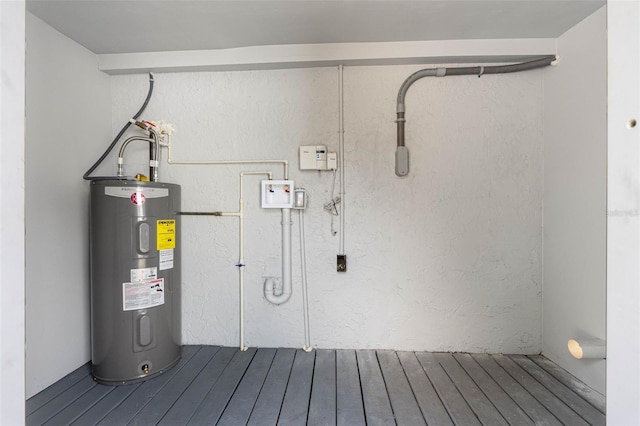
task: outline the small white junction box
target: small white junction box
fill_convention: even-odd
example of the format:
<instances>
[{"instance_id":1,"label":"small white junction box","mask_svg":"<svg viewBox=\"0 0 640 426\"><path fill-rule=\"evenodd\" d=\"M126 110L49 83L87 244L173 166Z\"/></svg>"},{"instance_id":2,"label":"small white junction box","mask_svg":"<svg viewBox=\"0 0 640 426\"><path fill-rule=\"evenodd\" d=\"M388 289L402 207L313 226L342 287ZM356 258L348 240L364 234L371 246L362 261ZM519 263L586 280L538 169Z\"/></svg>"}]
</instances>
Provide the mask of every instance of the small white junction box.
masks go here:
<instances>
[{"instance_id":1,"label":"small white junction box","mask_svg":"<svg viewBox=\"0 0 640 426\"><path fill-rule=\"evenodd\" d=\"M261 183L261 194L262 208L292 208L294 204L294 182L291 180L263 180Z\"/></svg>"},{"instance_id":2,"label":"small white junction box","mask_svg":"<svg viewBox=\"0 0 640 426\"><path fill-rule=\"evenodd\" d=\"M337 153L335 152L329 152L327 155L327 169L330 170L337 170Z\"/></svg>"}]
</instances>

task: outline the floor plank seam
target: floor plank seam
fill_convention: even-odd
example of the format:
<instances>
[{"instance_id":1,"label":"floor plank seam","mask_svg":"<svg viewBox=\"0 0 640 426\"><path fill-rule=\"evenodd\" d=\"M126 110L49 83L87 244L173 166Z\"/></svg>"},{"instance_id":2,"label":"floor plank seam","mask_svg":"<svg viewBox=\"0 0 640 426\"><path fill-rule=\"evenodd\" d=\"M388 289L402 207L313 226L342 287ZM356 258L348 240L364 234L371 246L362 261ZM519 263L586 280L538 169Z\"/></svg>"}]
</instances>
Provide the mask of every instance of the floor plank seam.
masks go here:
<instances>
[{"instance_id":1,"label":"floor plank seam","mask_svg":"<svg viewBox=\"0 0 640 426\"><path fill-rule=\"evenodd\" d=\"M398 355L397 351L394 351L395 356L398 358L398 361L402 369L402 371L411 391L412 394L417 404L425 424L429 425L428 424L427 419L418 402L418 398L416 394L415 390L410 380L399 356Z\"/></svg>"},{"instance_id":2,"label":"floor plank seam","mask_svg":"<svg viewBox=\"0 0 640 426\"><path fill-rule=\"evenodd\" d=\"M128 398L130 396L142 385L142 383L138 383L130 386L134 386L128 394L117 404L108 411L95 422L93 426L98 425L111 413L111 411L115 410L123 404Z\"/></svg>"},{"instance_id":3,"label":"floor plank seam","mask_svg":"<svg viewBox=\"0 0 640 426\"><path fill-rule=\"evenodd\" d=\"M480 365L476 359L473 359L476 364L480 366L491 379L506 395L524 414L530 420L533 425L537 422L522 405L518 403L518 401L502 386L500 384L482 365ZM501 366L497 366L503 370Z\"/></svg>"},{"instance_id":4,"label":"floor plank seam","mask_svg":"<svg viewBox=\"0 0 640 426\"><path fill-rule=\"evenodd\" d=\"M69 422L69 424L72 424L77 421L105 398L115 390L115 387L112 387L108 392L103 395L87 407L83 411L76 415L74 419Z\"/></svg>"},{"instance_id":5,"label":"floor plank seam","mask_svg":"<svg viewBox=\"0 0 640 426\"><path fill-rule=\"evenodd\" d=\"M511 424L508 420L504 415L498 408L490 397L483 389L480 385L469 373L460 363L453 355L452 358L462 370L468 378L491 405L500 416L504 419L507 424ZM483 422L479 419L481 423Z\"/></svg>"},{"instance_id":6,"label":"floor plank seam","mask_svg":"<svg viewBox=\"0 0 640 426\"><path fill-rule=\"evenodd\" d=\"M576 415L580 418L586 422L584 423L590 424L590 422L586 419L578 412L568 403L559 395L552 389L547 386L519 364L519 363L512 359L512 355L507 357L509 359L519 368L533 380L535 381L543 388L552 395L556 397L556 398Z\"/></svg>"},{"instance_id":7,"label":"floor plank seam","mask_svg":"<svg viewBox=\"0 0 640 426\"><path fill-rule=\"evenodd\" d=\"M243 379L244 379L251 364L254 360L258 352L257 348L251 357L251 358L245 367L243 372L241 376L238 380L233 390L230 394L228 399L217 420L216 421L216 425L223 417L223 415L232 400L238 389Z\"/></svg>"},{"instance_id":8,"label":"floor plank seam","mask_svg":"<svg viewBox=\"0 0 640 426\"><path fill-rule=\"evenodd\" d=\"M336 350L332 353L334 354L333 373L333 381L336 385L336 390L334 394L334 405L336 408L336 412L333 418L333 424L337 426L338 422L338 355Z\"/></svg>"},{"instance_id":9,"label":"floor plank seam","mask_svg":"<svg viewBox=\"0 0 640 426\"><path fill-rule=\"evenodd\" d=\"M259 390L258 391L254 400L250 411L247 417L247 422L249 422L254 411L259 398L263 390L268 377L268 374L272 367L275 361L277 353L277 349L272 358L270 363Z\"/></svg>"},{"instance_id":10,"label":"floor plank seam","mask_svg":"<svg viewBox=\"0 0 640 426\"><path fill-rule=\"evenodd\" d=\"M392 351L395 360L401 372L401 377L405 379L400 382L405 382L408 387L408 389L412 398L415 403L415 408L417 408L417 413L419 413L419 419L421 419L424 425L427 425L427 420L421 408L416 394L412 386L406 371L403 365L400 357L397 351Z\"/></svg>"},{"instance_id":11,"label":"floor plank seam","mask_svg":"<svg viewBox=\"0 0 640 426\"><path fill-rule=\"evenodd\" d=\"M443 407L452 423L455 424L454 419L446 405L444 400L442 396L433 382L433 381L421 361L416 352L413 353L419 365L422 369L429 383L430 384L439 400L440 403Z\"/></svg>"},{"instance_id":12,"label":"floor plank seam","mask_svg":"<svg viewBox=\"0 0 640 426\"><path fill-rule=\"evenodd\" d=\"M185 393L188 391L191 386L197 379L214 357L219 352L220 348L219 348L213 353L212 353L208 360L202 366L199 370L198 374L197 374L191 379L189 383L180 394L170 405L166 410L164 414L158 420L158 424L162 422L171 410ZM194 357L197 354L193 354ZM188 361L185 365L188 365Z\"/></svg>"},{"instance_id":13,"label":"floor plank seam","mask_svg":"<svg viewBox=\"0 0 640 426\"><path fill-rule=\"evenodd\" d=\"M50 421L56 416L61 413L76 401L81 398L85 394L83 393L82 393L66 403L65 405L59 407L58 410L50 414L48 418L44 421L41 423L44 424ZM87 392L92 389L96 386L95 382L86 392ZM51 400L47 403L47 404L52 401L56 399L55 398ZM33 413L33 414L37 413L37 410ZM71 390L71 387L67 389L67 392L70 388ZM79 383L79 381L75 383ZM43 406L41 408L45 406L43 404Z\"/></svg>"},{"instance_id":14,"label":"floor plank seam","mask_svg":"<svg viewBox=\"0 0 640 426\"><path fill-rule=\"evenodd\" d=\"M447 370L445 366L439 361L437 363L444 372L446 376L447 376L454 386L456 390L461 397L464 401L469 409L480 423L482 424L478 415L476 411L467 399L464 394L461 390L459 386Z\"/></svg>"},{"instance_id":15,"label":"floor plank seam","mask_svg":"<svg viewBox=\"0 0 640 426\"><path fill-rule=\"evenodd\" d=\"M202 395L198 404L191 412L189 417L185 423L185 424L189 424L200 410L201 406L207 401L207 397L214 388L218 383L223 373L233 360L234 356L230 356L225 362L220 364L220 372L218 372L214 380L208 385L206 392ZM216 353L212 355L211 359L205 364L205 367L209 366L209 365L219 353L224 354L216 350ZM222 347L219 348L222 349Z\"/></svg>"},{"instance_id":16,"label":"floor plank seam","mask_svg":"<svg viewBox=\"0 0 640 426\"><path fill-rule=\"evenodd\" d=\"M315 379L315 372L317 357L316 358L317 353L314 349L313 354L313 363L311 368L311 372L310 389L308 397L306 415L305 420L305 424L309 424L309 417L311 404L311 400L313 391L313 386Z\"/></svg>"},{"instance_id":17,"label":"floor plank seam","mask_svg":"<svg viewBox=\"0 0 640 426\"><path fill-rule=\"evenodd\" d=\"M26 415L27 417L34 413L54 399L61 394L70 389L81 381L85 376L81 374L76 380L70 383L63 389L62 389L52 396L46 400L38 402L38 407L34 406L38 396L52 391L60 381L57 382L49 386L38 394L27 400L27 406ZM70 374L76 374L80 370L84 368L87 364L83 365ZM30 400L34 401L34 405L28 403ZM64 378L60 379L63 380Z\"/></svg>"},{"instance_id":18,"label":"floor plank seam","mask_svg":"<svg viewBox=\"0 0 640 426\"><path fill-rule=\"evenodd\" d=\"M164 374L170 373L170 376L168 376L166 381L160 386L152 394L147 396L146 401L127 419L126 425L129 425L142 410L170 383L172 379L178 375L178 373L188 366L192 359L202 350L203 346L199 345L196 351L192 354L185 361L179 368L173 368ZM150 381L146 382L142 382L141 386L145 383L150 383Z\"/></svg>"},{"instance_id":19,"label":"floor plank seam","mask_svg":"<svg viewBox=\"0 0 640 426\"><path fill-rule=\"evenodd\" d=\"M497 363L506 373L508 375L515 381L520 384L523 389L534 399L548 411L560 424L564 424L560 418L559 418L557 413L553 410L543 401L536 397L535 394L516 377L515 377L505 368L498 362ZM525 374L530 375L526 371L522 370ZM495 355L491 357L495 359Z\"/></svg>"},{"instance_id":20,"label":"floor plank seam","mask_svg":"<svg viewBox=\"0 0 640 426\"><path fill-rule=\"evenodd\" d=\"M284 388L285 390L283 394L282 399L280 402L280 406L278 412L278 416L276 422L277 425L282 415L282 410L286 393L286 391L289 386L290 381L294 363L297 356L297 352L294 352L294 356L292 360L288 375L286 384Z\"/></svg>"},{"instance_id":21,"label":"floor plank seam","mask_svg":"<svg viewBox=\"0 0 640 426\"><path fill-rule=\"evenodd\" d=\"M380 371L380 375L382 379L389 404L393 418L394 421L397 425L397 416L389 395L389 390L385 376L382 370L382 365L380 364L380 360L378 356L378 351L374 350L375 357L377 364L378 368Z\"/></svg>"},{"instance_id":22,"label":"floor plank seam","mask_svg":"<svg viewBox=\"0 0 640 426\"><path fill-rule=\"evenodd\" d=\"M354 355L355 362L356 368L356 372L358 377L358 381L360 392L360 398L365 426L367 425L366 411L366 407L364 403L364 392L362 384L362 379L360 371L360 367L356 349L353 351Z\"/></svg>"},{"instance_id":23,"label":"floor plank seam","mask_svg":"<svg viewBox=\"0 0 640 426\"><path fill-rule=\"evenodd\" d=\"M531 421L534 425L536 423L535 419L531 415L526 408L521 405L501 383L497 380L495 376L482 365L476 358L472 356L471 358L493 381L510 399ZM508 375L511 377L500 365L496 363L497 366ZM518 383L513 377L511 378L517 383Z\"/></svg>"},{"instance_id":24,"label":"floor plank seam","mask_svg":"<svg viewBox=\"0 0 640 426\"><path fill-rule=\"evenodd\" d=\"M548 392L556 397L560 401L565 405L579 417L583 420L588 424L592 424L591 423L588 418L587 418L566 400L560 393L557 388L553 388L546 385L532 374L518 362L514 359L514 356L509 356L509 360L510 359L519 367ZM589 403L578 394L564 384L556 379L559 385L563 387L573 395L574 395L584 402Z\"/></svg>"},{"instance_id":25,"label":"floor plank seam","mask_svg":"<svg viewBox=\"0 0 640 426\"><path fill-rule=\"evenodd\" d=\"M540 362L538 357L542 357L549 362L551 361L542 355L534 357L527 355L527 359L530 359L534 364L538 366L548 374L573 392L599 412L606 417L606 412L602 408L598 406L592 401L580 392L573 388L573 384L569 382L565 378L558 375L556 371L549 369L549 367L546 363ZM589 388L589 392L597 393L603 400L605 396L594 390ZM566 374L571 376L574 380L580 382L580 381L568 372L565 372Z\"/></svg>"},{"instance_id":26,"label":"floor plank seam","mask_svg":"<svg viewBox=\"0 0 640 426\"><path fill-rule=\"evenodd\" d=\"M145 407L160 393L162 389L170 383L173 378L177 376L178 372L175 373L157 392L149 399L145 405ZM180 371L187 367L193 358L201 351L203 347L201 345L198 350L193 354L189 358L180 368L179 371ZM165 412L160 418L157 423L161 422L162 420L168 413L170 408L165 411ZM128 424L130 424L136 416L135 416L130 419ZM170 405L173 406L177 400L177 399ZM136 415L142 411L141 408ZM194 379L189 383L191 384ZM197 375L193 378L197 377ZM180 394L184 393L184 391Z\"/></svg>"}]
</instances>

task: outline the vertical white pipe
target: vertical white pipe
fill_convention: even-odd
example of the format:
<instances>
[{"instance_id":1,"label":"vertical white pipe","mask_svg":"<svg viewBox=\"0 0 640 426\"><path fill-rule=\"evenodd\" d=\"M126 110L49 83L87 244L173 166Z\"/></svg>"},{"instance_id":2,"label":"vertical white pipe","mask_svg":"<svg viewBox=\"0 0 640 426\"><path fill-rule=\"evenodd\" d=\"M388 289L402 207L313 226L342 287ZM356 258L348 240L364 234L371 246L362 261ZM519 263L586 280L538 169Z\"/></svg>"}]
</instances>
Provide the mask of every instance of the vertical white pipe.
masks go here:
<instances>
[{"instance_id":1,"label":"vertical white pipe","mask_svg":"<svg viewBox=\"0 0 640 426\"><path fill-rule=\"evenodd\" d=\"M269 179L272 179L272 173L269 171L249 171L249 172L240 172L239 206L238 217L239 215L239 259L237 267L239 268L239 341L240 339L239 348L242 352L247 350L245 344L245 328L244 289L245 270L244 247L244 176L249 175L267 175Z\"/></svg>"},{"instance_id":2,"label":"vertical white pipe","mask_svg":"<svg viewBox=\"0 0 640 426\"><path fill-rule=\"evenodd\" d=\"M240 341L239 346L240 351L246 351L247 347L245 345L244 314L244 279L245 275L244 250L244 215L243 184L244 173L240 173L240 186L239 209L239 260L238 264L239 272L239 319L240 323L239 328Z\"/></svg>"},{"instance_id":3,"label":"vertical white pipe","mask_svg":"<svg viewBox=\"0 0 640 426\"><path fill-rule=\"evenodd\" d=\"M275 305L283 304L289 300L292 294L292 268L291 229L292 225L291 216L291 209L281 209L282 223L282 281L283 285L281 294L276 294L274 279L266 279L264 283L264 296L266 300Z\"/></svg>"},{"instance_id":4,"label":"vertical white pipe","mask_svg":"<svg viewBox=\"0 0 640 426\"><path fill-rule=\"evenodd\" d=\"M340 219L339 253L339 254L344 255L345 235L345 179L344 156L344 105L343 82L343 65L338 65L339 77L339 158L340 180L340 198L341 198L339 215Z\"/></svg>"},{"instance_id":5,"label":"vertical white pipe","mask_svg":"<svg viewBox=\"0 0 640 426\"><path fill-rule=\"evenodd\" d=\"M301 267L302 285L303 307L305 339L305 343L303 348L306 352L310 352L312 350L310 342L309 312L308 301L307 277L306 268L306 252L304 228L304 218L303 209L298 210L299 216L299 224L300 246Z\"/></svg>"},{"instance_id":6,"label":"vertical white pipe","mask_svg":"<svg viewBox=\"0 0 640 426\"><path fill-rule=\"evenodd\" d=\"M237 266L239 271L239 349L246 352L245 339L245 328L244 291L245 271L244 248L244 175L267 175L268 179L272 179L273 175L271 171L246 171L240 173L239 206L238 212L221 212L219 216L238 216L239 220L239 258ZM287 160L209 160L183 161L175 161L171 159L171 142L164 144L168 151L167 163L171 164L190 165L209 165L236 164L281 163L284 167L284 178L288 180L288 164ZM289 258L290 260L290 241L289 243ZM291 274L289 272L289 283ZM290 240L290 230L289 232L289 242ZM290 222L290 213L289 215L289 224ZM289 259L289 266L291 263Z\"/></svg>"},{"instance_id":7,"label":"vertical white pipe","mask_svg":"<svg viewBox=\"0 0 640 426\"><path fill-rule=\"evenodd\" d=\"M291 216L291 209L287 208L282 209L282 268L283 290L283 295L286 295L286 300L288 300L292 292L292 268L291 229L292 225Z\"/></svg>"},{"instance_id":8,"label":"vertical white pipe","mask_svg":"<svg viewBox=\"0 0 640 426\"><path fill-rule=\"evenodd\" d=\"M239 266L239 295L240 313L239 317L240 325L240 340L239 347L240 351L247 351L247 346L245 345L244 308L244 277L245 273L244 266Z\"/></svg>"}]
</instances>

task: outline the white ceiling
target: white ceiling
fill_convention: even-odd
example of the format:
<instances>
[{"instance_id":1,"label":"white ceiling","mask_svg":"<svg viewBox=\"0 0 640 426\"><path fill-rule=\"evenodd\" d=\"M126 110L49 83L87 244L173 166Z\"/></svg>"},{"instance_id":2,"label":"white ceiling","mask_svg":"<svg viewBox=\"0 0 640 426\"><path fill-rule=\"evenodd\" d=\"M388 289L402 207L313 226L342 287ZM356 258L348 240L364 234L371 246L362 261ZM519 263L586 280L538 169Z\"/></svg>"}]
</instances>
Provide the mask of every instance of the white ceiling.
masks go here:
<instances>
[{"instance_id":1,"label":"white ceiling","mask_svg":"<svg viewBox=\"0 0 640 426\"><path fill-rule=\"evenodd\" d=\"M27 0L27 9L56 29L97 54L222 49L248 46L357 42L540 38L555 38L594 12L605 4L605 0L481 0L361 1L339 0L327 1L305 0L281 1L261 0L257 1L125 0Z\"/></svg>"}]
</instances>

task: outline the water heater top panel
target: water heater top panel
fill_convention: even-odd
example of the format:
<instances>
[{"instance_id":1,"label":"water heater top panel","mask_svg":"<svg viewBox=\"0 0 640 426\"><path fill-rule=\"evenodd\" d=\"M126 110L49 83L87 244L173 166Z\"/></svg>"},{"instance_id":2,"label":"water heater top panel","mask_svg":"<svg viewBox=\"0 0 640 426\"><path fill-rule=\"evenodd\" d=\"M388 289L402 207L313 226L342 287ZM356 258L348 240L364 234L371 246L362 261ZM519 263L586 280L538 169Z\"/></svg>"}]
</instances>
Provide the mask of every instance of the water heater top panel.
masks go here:
<instances>
[{"instance_id":1,"label":"water heater top panel","mask_svg":"<svg viewBox=\"0 0 640 426\"><path fill-rule=\"evenodd\" d=\"M100 180L91 182L91 189L92 197L104 198L105 202L109 199L113 201L120 200L118 204L122 207L127 204L136 209L136 213L148 215L152 214L151 205L158 205L158 203L169 203L173 206L171 209L174 214L179 208L180 186L175 184L156 182L148 182L121 180Z\"/></svg>"},{"instance_id":2,"label":"water heater top panel","mask_svg":"<svg viewBox=\"0 0 640 426\"><path fill-rule=\"evenodd\" d=\"M144 194L144 198L160 198L169 196L169 188L148 188L135 186L105 186L105 195L110 196L124 198L130 198L136 194Z\"/></svg>"},{"instance_id":3,"label":"water heater top panel","mask_svg":"<svg viewBox=\"0 0 640 426\"><path fill-rule=\"evenodd\" d=\"M100 180L90 182L96 191L99 187L104 187L104 194L107 196L122 198L130 198L134 204L144 203L144 200L156 198L168 197L170 190L180 189L179 185L169 183L155 182L150 182L122 180Z\"/></svg>"}]
</instances>

